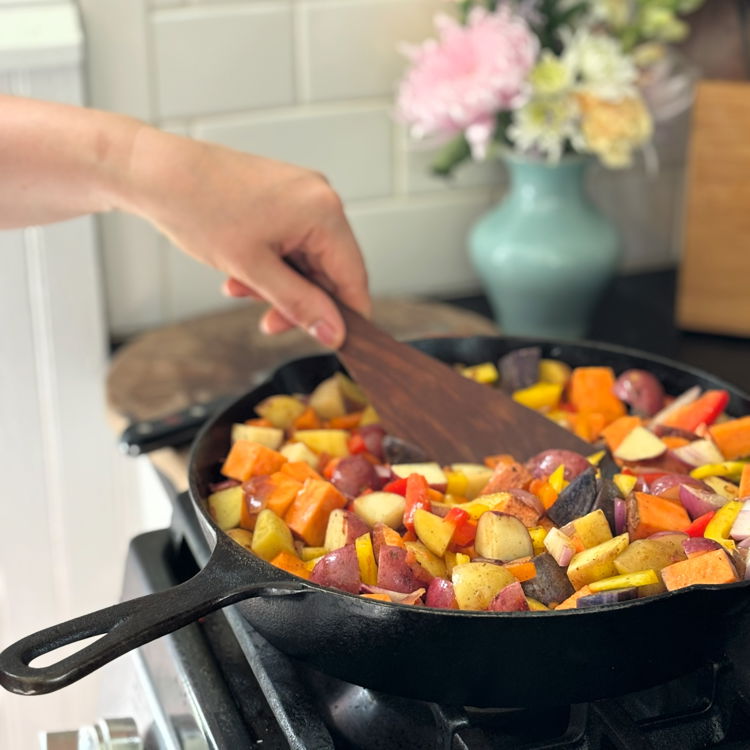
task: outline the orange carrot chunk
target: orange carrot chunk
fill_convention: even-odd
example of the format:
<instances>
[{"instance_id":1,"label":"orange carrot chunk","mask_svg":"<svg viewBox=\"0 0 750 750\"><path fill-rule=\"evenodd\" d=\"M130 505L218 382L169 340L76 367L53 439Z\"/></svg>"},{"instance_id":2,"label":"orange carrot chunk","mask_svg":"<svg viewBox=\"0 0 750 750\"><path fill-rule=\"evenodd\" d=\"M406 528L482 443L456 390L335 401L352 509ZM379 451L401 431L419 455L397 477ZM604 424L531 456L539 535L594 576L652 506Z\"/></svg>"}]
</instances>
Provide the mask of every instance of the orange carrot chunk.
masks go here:
<instances>
[{"instance_id":1,"label":"orange carrot chunk","mask_svg":"<svg viewBox=\"0 0 750 750\"><path fill-rule=\"evenodd\" d=\"M269 562L276 567L303 578L308 579L311 577L311 572L305 566L304 562L286 550L282 550Z\"/></svg>"},{"instance_id":2,"label":"orange carrot chunk","mask_svg":"<svg viewBox=\"0 0 750 750\"><path fill-rule=\"evenodd\" d=\"M504 567L515 576L517 580L522 582L534 578L536 575L536 566L534 562L529 559L522 559L505 563Z\"/></svg>"},{"instance_id":3,"label":"orange carrot chunk","mask_svg":"<svg viewBox=\"0 0 750 750\"><path fill-rule=\"evenodd\" d=\"M304 483L285 515L284 519L291 530L309 546L321 546L324 540L329 514L335 509L344 507L347 503L346 498L331 484L323 480L308 479Z\"/></svg>"},{"instance_id":4,"label":"orange carrot chunk","mask_svg":"<svg viewBox=\"0 0 750 750\"><path fill-rule=\"evenodd\" d=\"M739 485L738 498L750 498L750 463L747 463L743 468Z\"/></svg>"},{"instance_id":5,"label":"orange carrot chunk","mask_svg":"<svg viewBox=\"0 0 750 750\"><path fill-rule=\"evenodd\" d=\"M646 538L652 534L662 531L684 531L691 525L691 520L685 509L678 503L670 499L641 492L634 492L632 498L627 501L627 523L631 541Z\"/></svg>"},{"instance_id":6,"label":"orange carrot chunk","mask_svg":"<svg viewBox=\"0 0 750 750\"><path fill-rule=\"evenodd\" d=\"M259 443L251 441L239 440L233 444L221 470L225 476L244 482L255 476L271 474L279 470L287 460L285 456Z\"/></svg>"},{"instance_id":7,"label":"orange carrot chunk","mask_svg":"<svg viewBox=\"0 0 750 750\"><path fill-rule=\"evenodd\" d=\"M730 583L739 580L736 570L724 549L717 549L670 565L661 569L661 576L667 590L673 590L696 584L717 584Z\"/></svg>"},{"instance_id":8,"label":"orange carrot chunk","mask_svg":"<svg viewBox=\"0 0 750 750\"><path fill-rule=\"evenodd\" d=\"M750 455L750 415L744 417L713 425L709 429L710 434L725 459L730 460L741 458Z\"/></svg>"},{"instance_id":9,"label":"orange carrot chunk","mask_svg":"<svg viewBox=\"0 0 750 750\"><path fill-rule=\"evenodd\" d=\"M608 423L626 413L625 405L614 394L615 375L612 369L608 367L577 367L572 372L568 387L568 396L570 404L579 412L594 412L604 415Z\"/></svg>"}]
</instances>

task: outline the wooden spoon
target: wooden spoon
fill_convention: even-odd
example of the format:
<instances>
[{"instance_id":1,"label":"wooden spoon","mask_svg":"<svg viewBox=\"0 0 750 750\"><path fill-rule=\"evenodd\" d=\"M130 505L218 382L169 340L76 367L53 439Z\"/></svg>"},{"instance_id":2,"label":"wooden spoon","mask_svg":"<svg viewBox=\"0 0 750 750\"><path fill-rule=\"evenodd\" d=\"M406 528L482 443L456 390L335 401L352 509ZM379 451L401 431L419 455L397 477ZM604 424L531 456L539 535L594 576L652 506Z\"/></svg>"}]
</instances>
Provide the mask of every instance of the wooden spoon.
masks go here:
<instances>
[{"instance_id":1,"label":"wooden spoon","mask_svg":"<svg viewBox=\"0 0 750 750\"><path fill-rule=\"evenodd\" d=\"M458 461L481 462L488 455L508 453L519 459L526 459L543 450L554 448L573 450L588 456L592 451L592 446L539 413L518 403L502 391L473 381L442 362L396 340L354 311L338 302L347 330L347 336L337 355L357 383L363 388L388 432L415 444L436 461L446 464Z\"/></svg>"}]
</instances>

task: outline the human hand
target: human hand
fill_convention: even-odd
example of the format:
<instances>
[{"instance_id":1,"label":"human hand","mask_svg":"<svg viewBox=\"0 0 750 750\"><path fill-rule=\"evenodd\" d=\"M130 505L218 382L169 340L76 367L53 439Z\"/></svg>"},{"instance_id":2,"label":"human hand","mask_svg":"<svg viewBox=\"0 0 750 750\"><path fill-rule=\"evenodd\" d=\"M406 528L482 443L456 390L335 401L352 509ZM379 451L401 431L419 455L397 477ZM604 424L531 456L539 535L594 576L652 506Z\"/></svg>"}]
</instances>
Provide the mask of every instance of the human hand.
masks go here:
<instances>
[{"instance_id":1,"label":"human hand","mask_svg":"<svg viewBox=\"0 0 750 750\"><path fill-rule=\"evenodd\" d=\"M262 319L261 328L272 335L298 325L328 347L336 348L344 342L344 323L333 301L322 287L350 307L367 316L371 310L364 261L337 194L322 176L304 168L165 133L145 126L137 133L131 154L129 176L122 189L124 207L152 222L185 252L228 275L223 290L231 296L249 296L266 301L271 306ZM297 272L287 261L291 261L316 283Z\"/></svg>"}]
</instances>

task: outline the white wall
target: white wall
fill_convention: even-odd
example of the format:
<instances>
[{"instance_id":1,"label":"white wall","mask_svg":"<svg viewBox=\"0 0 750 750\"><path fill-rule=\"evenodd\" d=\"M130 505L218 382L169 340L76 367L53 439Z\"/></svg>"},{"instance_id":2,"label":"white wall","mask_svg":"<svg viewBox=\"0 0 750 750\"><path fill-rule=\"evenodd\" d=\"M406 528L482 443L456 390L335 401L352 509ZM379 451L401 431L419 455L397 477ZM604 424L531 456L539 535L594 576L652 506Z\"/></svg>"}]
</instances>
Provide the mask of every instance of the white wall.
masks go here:
<instances>
[{"instance_id":1,"label":"white wall","mask_svg":"<svg viewBox=\"0 0 750 750\"><path fill-rule=\"evenodd\" d=\"M433 32L433 12L451 4L436 0L79 0L88 33L90 92L93 105L126 112L179 132L310 167L326 173L340 193L365 253L375 293L459 293L476 288L476 279L467 261L464 237L470 224L496 197L504 179L498 165L465 166L450 186L427 175L430 155L410 147L403 129L392 121L393 92L406 62L397 49L400 42L418 42ZM124 334L231 303L218 295L218 275L186 258L134 218L113 215L102 222L109 322L114 334ZM607 210L629 234L625 268L659 267L670 261L675 178L668 168L658 179L644 181L642 173L632 173L626 181L610 176L594 177L598 185L612 186L599 197ZM641 240L644 227L650 239L646 244Z\"/></svg>"}]
</instances>

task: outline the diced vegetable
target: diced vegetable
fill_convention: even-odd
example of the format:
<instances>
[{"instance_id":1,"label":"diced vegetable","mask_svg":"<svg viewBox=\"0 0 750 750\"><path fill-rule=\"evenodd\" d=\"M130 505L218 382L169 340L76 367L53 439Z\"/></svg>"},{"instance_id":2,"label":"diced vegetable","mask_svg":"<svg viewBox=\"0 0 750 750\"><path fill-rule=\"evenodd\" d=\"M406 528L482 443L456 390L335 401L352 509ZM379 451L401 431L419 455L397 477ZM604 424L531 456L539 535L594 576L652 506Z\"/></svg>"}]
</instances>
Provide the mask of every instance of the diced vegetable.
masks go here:
<instances>
[{"instance_id":1,"label":"diced vegetable","mask_svg":"<svg viewBox=\"0 0 750 750\"><path fill-rule=\"evenodd\" d=\"M283 549L271 560L271 564L292 574L307 579L311 579L311 573L307 568L302 560L295 555Z\"/></svg>"},{"instance_id":2,"label":"diced vegetable","mask_svg":"<svg viewBox=\"0 0 750 750\"><path fill-rule=\"evenodd\" d=\"M329 515L335 508L343 508L347 502L345 497L329 483L322 480L308 479L303 485L285 516L286 525L309 546L318 546L323 543Z\"/></svg>"},{"instance_id":3,"label":"diced vegetable","mask_svg":"<svg viewBox=\"0 0 750 750\"><path fill-rule=\"evenodd\" d=\"M712 425L709 429L709 433L725 459L731 460L750 456L750 415L744 417Z\"/></svg>"},{"instance_id":4,"label":"diced vegetable","mask_svg":"<svg viewBox=\"0 0 750 750\"><path fill-rule=\"evenodd\" d=\"M591 511L597 495L597 488L594 468L590 467L576 478L564 489L547 513L549 517L557 526L562 526Z\"/></svg>"},{"instance_id":5,"label":"diced vegetable","mask_svg":"<svg viewBox=\"0 0 750 750\"><path fill-rule=\"evenodd\" d=\"M472 562L454 566L451 575L455 594L459 609L465 610L486 609L498 593L506 586L516 582L514 576L502 566L484 562Z\"/></svg>"},{"instance_id":6,"label":"diced vegetable","mask_svg":"<svg viewBox=\"0 0 750 750\"><path fill-rule=\"evenodd\" d=\"M574 588L578 589L587 584L616 574L614 560L628 547L628 534L622 534L596 546L582 551L575 555L568 566L567 574Z\"/></svg>"},{"instance_id":7,"label":"diced vegetable","mask_svg":"<svg viewBox=\"0 0 750 750\"><path fill-rule=\"evenodd\" d=\"M724 410L729 401L729 393L724 390L708 390L693 402L683 406L663 420L661 424L693 432L702 424L711 425Z\"/></svg>"},{"instance_id":8,"label":"diced vegetable","mask_svg":"<svg viewBox=\"0 0 750 750\"><path fill-rule=\"evenodd\" d=\"M240 485L218 491L210 495L207 502L209 512L216 523L222 530L227 530L239 526L244 502L244 491Z\"/></svg>"},{"instance_id":9,"label":"diced vegetable","mask_svg":"<svg viewBox=\"0 0 750 750\"><path fill-rule=\"evenodd\" d=\"M657 532L674 530L683 531L690 526L691 520L683 506L670 500L641 492L635 492L627 501L627 515L628 531L632 540L643 539Z\"/></svg>"},{"instance_id":10,"label":"diced vegetable","mask_svg":"<svg viewBox=\"0 0 750 750\"><path fill-rule=\"evenodd\" d=\"M284 456L260 443L242 440L238 440L233 444L221 470L224 475L242 482L248 481L251 477L271 474L279 470L287 460Z\"/></svg>"},{"instance_id":11,"label":"diced vegetable","mask_svg":"<svg viewBox=\"0 0 750 750\"><path fill-rule=\"evenodd\" d=\"M291 554L296 554L294 543L290 529L272 510L264 509L259 513L253 534L252 545L252 551L257 555L265 560L269 561L276 557L280 552L285 551Z\"/></svg>"},{"instance_id":12,"label":"diced vegetable","mask_svg":"<svg viewBox=\"0 0 750 750\"><path fill-rule=\"evenodd\" d=\"M724 549L719 549L678 562L666 567L661 571L663 580L666 587L670 591L696 584L711 584L730 583L739 580L736 570L730 560Z\"/></svg>"}]
</instances>

